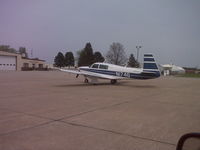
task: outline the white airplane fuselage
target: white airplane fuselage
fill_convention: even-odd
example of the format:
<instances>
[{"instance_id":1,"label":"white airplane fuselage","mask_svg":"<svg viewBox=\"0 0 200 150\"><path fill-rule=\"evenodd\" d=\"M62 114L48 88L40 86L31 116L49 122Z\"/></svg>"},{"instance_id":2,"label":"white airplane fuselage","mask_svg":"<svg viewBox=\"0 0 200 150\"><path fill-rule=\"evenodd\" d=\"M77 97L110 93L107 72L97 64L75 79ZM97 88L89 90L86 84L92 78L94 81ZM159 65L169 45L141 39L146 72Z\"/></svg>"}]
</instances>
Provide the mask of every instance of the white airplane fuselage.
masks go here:
<instances>
[{"instance_id":1,"label":"white airplane fuselage","mask_svg":"<svg viewBox=\"0 0 200 150\"><path fill-rule=\"evenodd\" d=\"M107 63L95 63L88 67L88 66L79 67L78 70L70 70L60 69L61 71L76 74L76 77L80 76L78 75L83 75L85 78L85 83L88 83L88 79L86 78L90 78L94 84L96 82L98 78L111 80L111 83L114 84L118 81L116 80L127 79L148 79L152 79L160 77L160 72L158 68L154 58L152 54L144 54L144 59L143 68L137 68L125 67L117 65L115 65Z\"/></svg>"},{"instance_id":2,"label":"white airplane fuselage","mask_svg":"<svg viewBox=\"0 0 200 150\"><path fill-rule=\"evenodd\" d=\"M95 65L99 65L98 66L97 68L93 68L93 66L94 64L90 66L90 67L87 66L79 67L80 72L88 73L92 73L98 75L102 75L102 78L107 77L111 77L118 79L150 79L157 78L161 75L160 74L159 70L155 69L149 69L137 68L125 67L111 64L105 63L95 63ZM101 66L107 66L107 68L106 69L102 68L99 67Z\"/></svg>"}]
</instances>

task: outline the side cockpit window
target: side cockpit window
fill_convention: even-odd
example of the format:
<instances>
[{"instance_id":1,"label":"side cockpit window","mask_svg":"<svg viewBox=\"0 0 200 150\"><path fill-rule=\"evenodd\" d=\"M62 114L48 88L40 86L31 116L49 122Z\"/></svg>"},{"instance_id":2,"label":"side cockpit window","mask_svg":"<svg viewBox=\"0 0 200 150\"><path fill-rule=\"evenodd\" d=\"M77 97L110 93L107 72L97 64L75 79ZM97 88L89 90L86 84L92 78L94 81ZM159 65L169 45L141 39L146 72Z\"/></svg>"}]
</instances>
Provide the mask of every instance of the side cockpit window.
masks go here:
<instances>
[{"instance_id":1,"label":"side cockpit window","mask_svg":"<svg viewBox=\"0 0 200 150\"><path fill-rule=\"evenodd\" d=\"M99 66L99 64L94 64L90 67L93 68L98 68Z\"/></svg>"},{"instance_id":2,"label":"side cockpit window","mask_svg":"<svg viewBox=\"0 0 200 150\"><path fill-rule=\"evenodd\" d=\"M106 65L102 65L100 64L99 68L102 69L108 69L108 66Z\"/></svg>"}]
</instances>

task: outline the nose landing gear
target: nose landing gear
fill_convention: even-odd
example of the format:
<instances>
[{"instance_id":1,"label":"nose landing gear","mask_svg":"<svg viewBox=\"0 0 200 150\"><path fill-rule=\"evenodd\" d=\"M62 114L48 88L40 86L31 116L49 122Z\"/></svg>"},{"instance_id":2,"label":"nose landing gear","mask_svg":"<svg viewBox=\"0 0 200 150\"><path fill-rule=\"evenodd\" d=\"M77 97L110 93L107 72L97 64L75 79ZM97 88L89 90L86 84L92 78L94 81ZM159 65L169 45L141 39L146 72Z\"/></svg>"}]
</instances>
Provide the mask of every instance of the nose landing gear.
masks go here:
<instances>
[{"instance_id":1,"label":"nose landing gear","mask_svg":"<svg viewBox=\"0 0 200 150\"><path fill-rule=\"evenodd\" d=\"M111 84L116 84L117 82L117 80L113 79L109 82L111 82Z\"/></svg>"},{"instance_id":2,"label":"nose landing gear","mask_svg":"<svg viewBox=\"0 0 200 150\"><path fill-rule=\"evenodd\" d=\"M85 77L84 83L88 83L90 81L86 78Z\"/></svg>"}]
</instances>

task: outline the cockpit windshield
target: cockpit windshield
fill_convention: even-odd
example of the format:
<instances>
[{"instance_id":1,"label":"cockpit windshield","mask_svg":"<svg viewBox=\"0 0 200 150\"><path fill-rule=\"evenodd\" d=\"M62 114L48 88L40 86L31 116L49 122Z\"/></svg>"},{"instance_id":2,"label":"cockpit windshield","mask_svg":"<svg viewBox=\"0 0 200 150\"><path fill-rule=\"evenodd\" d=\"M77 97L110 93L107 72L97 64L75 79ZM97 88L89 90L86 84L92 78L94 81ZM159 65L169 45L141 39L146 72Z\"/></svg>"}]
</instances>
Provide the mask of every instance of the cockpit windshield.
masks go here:
<instances>
[{"instance_id":1,"label":"cockpit windshield","mask_svg":"<svg viewBox=\"0 0 200 150\"><path fill-rule=\"evenodd\" d=\"M91 65L90 68L94 68L103 69L108 69L108 65L100 64L95 63Z\"/></svg>"},{"instance_id":2,"label":"cockpit windshield","mask_svg":"<svg viewBox=\"0 0 200 150\"><path fill-rule=\"evenodd\" d=\"M91 65L91 68L98 68L99 66L99 64L95 64Z\"/></svg>"}]
</instances>

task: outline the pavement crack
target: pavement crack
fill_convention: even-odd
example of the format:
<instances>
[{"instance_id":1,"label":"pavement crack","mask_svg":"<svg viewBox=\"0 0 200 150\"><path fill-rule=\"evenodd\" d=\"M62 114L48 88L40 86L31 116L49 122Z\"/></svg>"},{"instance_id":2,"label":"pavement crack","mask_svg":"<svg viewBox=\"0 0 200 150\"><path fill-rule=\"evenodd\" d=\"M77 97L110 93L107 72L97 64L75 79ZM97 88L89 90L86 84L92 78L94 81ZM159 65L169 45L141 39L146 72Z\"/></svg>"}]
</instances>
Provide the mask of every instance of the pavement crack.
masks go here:
<instances>
[{"instance_id":1,"label":"pavement crack","mask_svg":"<svg viewBox=\"0 0 200 150\"><path fill-rule=\"evenodd\" d=\"M173 146L174 146L175 148L176 144L163 141L159 140L157 140L149 138L142 137L129 134L116 131L112 130L111 130L100 128L95 127L81 124L74 123L65 121L58 121L60 122L74 126L86 128L92 129L100 131L107 132L114 134L125 136L127 136L135 139L139 139L143 140L148 141L159 143Z\"/></svg>"},{"instance_id":2,"label":"pavement crack","mask_svg":"<svg viewBox=\"0 0 200 150\"><path fill-rule=\"evenodd\" d=\"M22 129L15 130L4 133L0 133L0 136L3 136L15 133L20 132L26 130L28 130L39 127L44 126L51 123L56 122L54 121L49 121L47 122L43 122L45 123L38 124L34 126L22 128Z\"/></svg>"},{"instance_id":3,"label":"pavement crack","mask_svg":"<svg viewBox=\"0 0 200 150\"><path fill-rule=\"evenodd\" d=\"M92 109L88 111L86 111L79 113L68 116L63 117L55 120L56 121L60 121L64 119L68 119L79 116L92 112L93 112L106 109L110 108L124 104L133 102L138 101L143 99L144 97L140 98L137 98L135 101L129 100L114 104L107 106L96 108L97 109ZM149 96L154 96L158 94L156 93L154 93ZM146 97L150 97L148 96L150 95L146 96Z\"/></svg>"},{"instance_id":4,"label":"pavement crack","mask_svg":"<svg viewBox=\"0 0 200 150\"><path fill-rule=\"evenodd\" d=\"M90 111L85 111L80 113L71 115L69 116L63 117L59 119L54 120L56 121L60 121L64 119L68 119L79 116L85 114L92 112L93 112L105 109L113 107L124 104L129 102L131 101L123 101L125 102L118 103L111 105L98 108L89 110Z\"/></svg>"},{"instance_id":5,"label":"pavement crack","mask_svg":"<svg viewBox=\"0 0 200 150\"><path fill-rule=\"evenodd\" d=\"M54 119L45 117L42 116L29 113L27 113L20 111L13 110L6 108L0 108L1 109L2 109L16 113L28 116L37 117L38 118L45 119L49 120L54 121Z\"/></svg>"}]
</instances>

